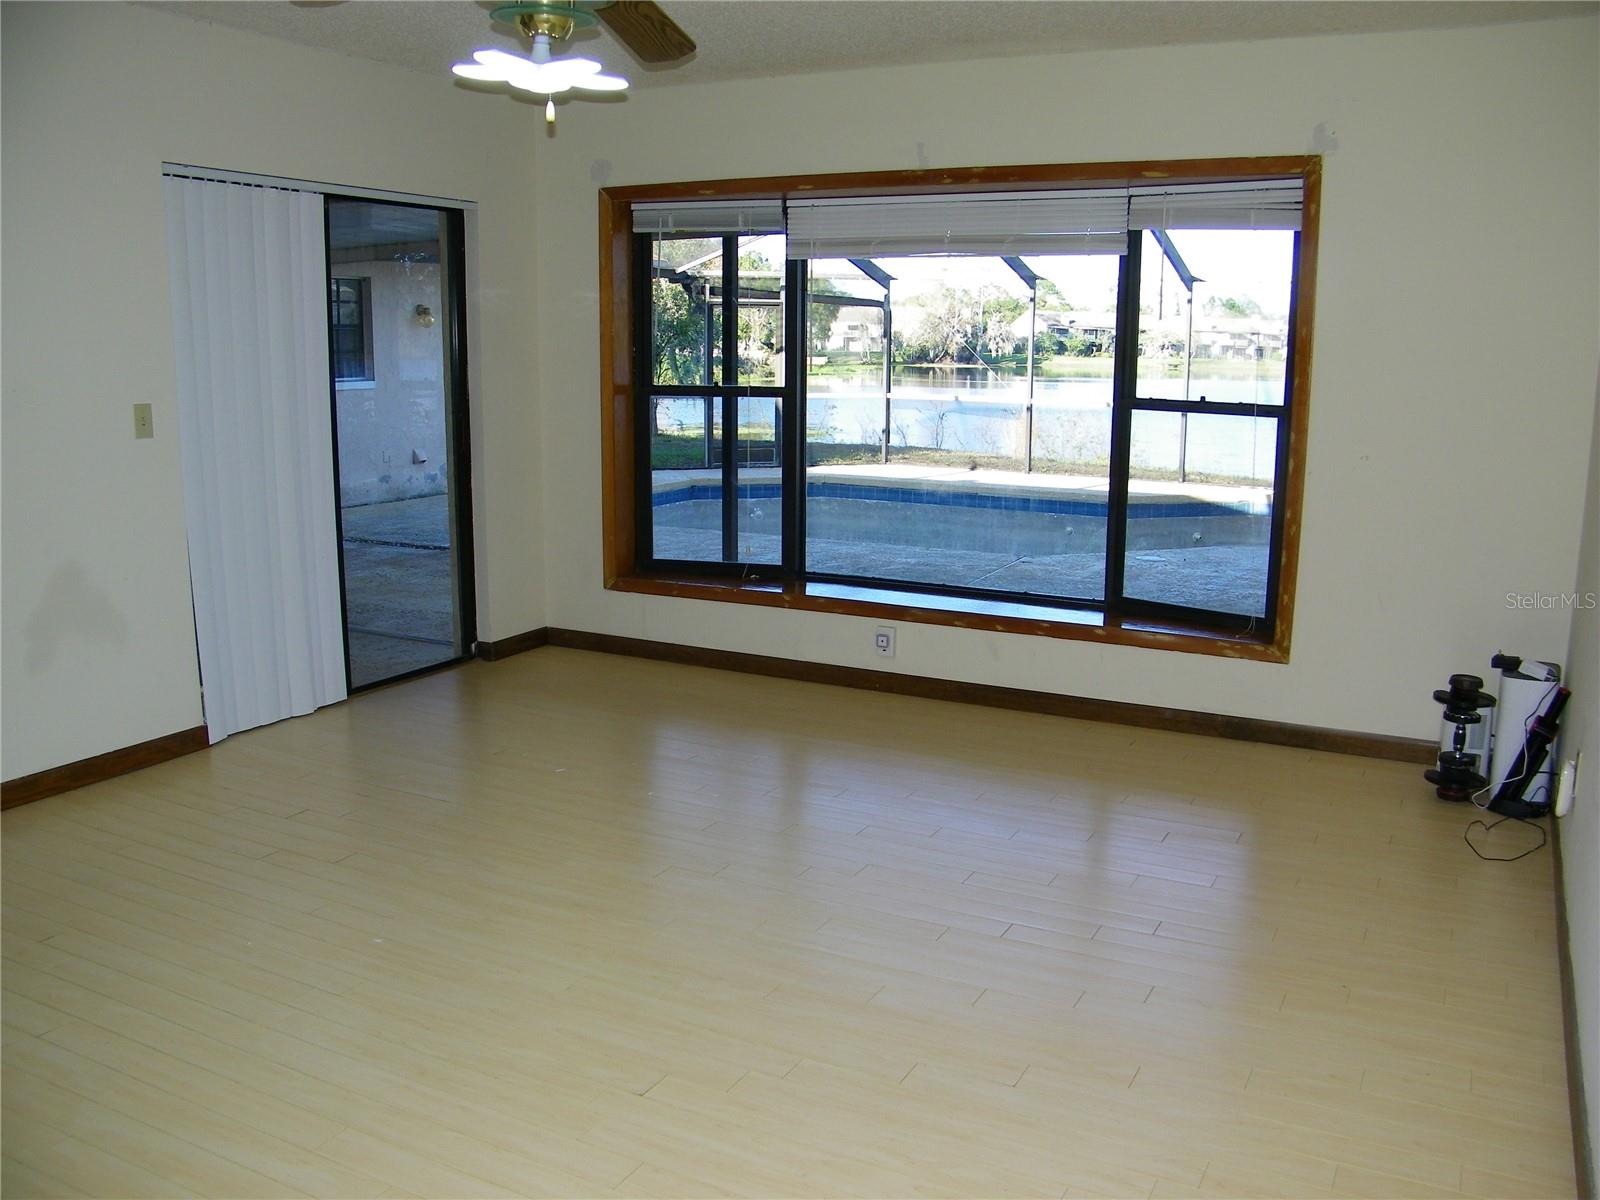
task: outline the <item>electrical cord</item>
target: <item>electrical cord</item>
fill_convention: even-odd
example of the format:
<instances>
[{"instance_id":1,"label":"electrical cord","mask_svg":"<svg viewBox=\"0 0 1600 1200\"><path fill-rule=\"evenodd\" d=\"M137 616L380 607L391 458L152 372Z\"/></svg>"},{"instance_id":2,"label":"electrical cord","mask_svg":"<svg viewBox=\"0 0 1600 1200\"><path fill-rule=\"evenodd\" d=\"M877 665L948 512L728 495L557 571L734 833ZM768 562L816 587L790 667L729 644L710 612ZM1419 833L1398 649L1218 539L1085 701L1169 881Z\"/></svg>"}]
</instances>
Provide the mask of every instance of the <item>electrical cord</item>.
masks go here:
<instances>
[{"instance_id":1,"label":"electrical cord","mask_svg":"<svg viewBox=\"0 0 1600 1200\"><path fill-rule=\"evenodd\" d=\"M1463 838L1466 843L1481 860L1495 862L1514 862L1533 854L1544 847L1548 842L1548 833L1544 827L1521 817L1504 816L1492 823L1485 823L1481 819L1472 821L1464 831ZM1489 833L1509 820L1537 829L1540 836L1540 841L1521 853L1509 856L1489 855L1483 853L1473 842L1471 836L1474 827L1482 828L1485 833ZM1540 785L1540 790L1547 791L1544 785Z\"/></svg>"}]
</instances>

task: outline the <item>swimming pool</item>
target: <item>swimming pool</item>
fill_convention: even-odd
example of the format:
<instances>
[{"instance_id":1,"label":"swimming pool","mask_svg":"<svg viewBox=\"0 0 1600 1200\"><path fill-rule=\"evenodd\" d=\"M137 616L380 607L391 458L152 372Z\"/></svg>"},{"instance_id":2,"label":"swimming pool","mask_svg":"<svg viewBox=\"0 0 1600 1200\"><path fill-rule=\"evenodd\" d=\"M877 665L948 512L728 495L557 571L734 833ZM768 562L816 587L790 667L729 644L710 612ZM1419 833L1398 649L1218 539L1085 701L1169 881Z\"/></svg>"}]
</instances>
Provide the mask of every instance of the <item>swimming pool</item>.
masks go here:
<instances>
[{"instance_id":1,"label":"swimming pool","mask_svg":"<svg viewBox=\"0 0 1600 1200\"><path fill-rule=\"evenodd\" d=\"M1103 597L1107 506L1104 491L1045 483L1021 486L980 479L857 479L826 477L808 480L806 504L806 563L811 572L1077 598ZM1127 592L1213 609L1258 614L1263 610L1271 524L1271 493L1265 490L1233 489L1226 499L1194 491L1152 491L1130 496L1126 570ZM692 477L658 479L652 499L655 552L658 558L703 561L722 560L722 486L711 472L698 472ZM781 562L781 488L776 479L758 479L738 488L738 558L747 563Z\"/></svg>"},{"instance_id":2,"label":"swimming pool","mask_svg":"<svg viewBox=\"0 0 1600 1200\"><path fill-rule=\"evenodd\" d=\"M807 536L951 549L1006 551L1027 554L1061 553L1104 546L1107 505L1104 495L1055 488L1030 490L992 486L967 487L812 480L807 483ZM1129 496L1129 547L1135 549L1265 543L1270 537L1271 493L1252 493L1229 503L1172 493ZM657 485L652 497L655 527L721 529L722 485L718 482L696 479ZM764 481L739 485L740 529L752 533L778 535L781 521L781 485Z\"/></svg>"}]
</instances>

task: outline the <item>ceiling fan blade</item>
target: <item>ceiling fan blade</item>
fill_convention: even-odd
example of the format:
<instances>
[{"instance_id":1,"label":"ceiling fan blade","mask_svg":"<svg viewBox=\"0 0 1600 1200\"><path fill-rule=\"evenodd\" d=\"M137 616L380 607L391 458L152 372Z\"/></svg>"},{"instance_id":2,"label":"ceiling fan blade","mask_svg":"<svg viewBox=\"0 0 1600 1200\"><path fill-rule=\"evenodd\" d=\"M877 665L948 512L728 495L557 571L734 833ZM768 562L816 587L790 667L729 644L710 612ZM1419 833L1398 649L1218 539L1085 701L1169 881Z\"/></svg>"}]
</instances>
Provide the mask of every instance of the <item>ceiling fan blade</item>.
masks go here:
<instances>
[{"instance_id":1,"label":"ceiling fan blade","mask_svg":"<svg viewBox=\"0 0 1600 1200\"><path fill-rule=\"evenodd\" d=\"M617 0L595 10L614 35L642 61L648 63L663 63L677 60L694 52L697 46L669 16L652 0Z\"/></svg>"}]
</instances>

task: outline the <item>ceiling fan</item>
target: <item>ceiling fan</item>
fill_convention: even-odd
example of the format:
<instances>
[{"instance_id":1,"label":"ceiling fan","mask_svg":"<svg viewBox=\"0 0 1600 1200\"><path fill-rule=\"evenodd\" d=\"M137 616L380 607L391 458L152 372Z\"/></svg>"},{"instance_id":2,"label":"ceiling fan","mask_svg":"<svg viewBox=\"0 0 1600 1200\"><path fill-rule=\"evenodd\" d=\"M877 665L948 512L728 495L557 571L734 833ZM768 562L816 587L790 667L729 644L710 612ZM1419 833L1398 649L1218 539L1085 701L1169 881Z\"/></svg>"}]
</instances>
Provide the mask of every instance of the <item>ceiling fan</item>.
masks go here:
<instances>
[{"instance_id":1,"label":"ceiling fan","mask_svg":"<svg viewBox=\"0 0 1600 1200\"><path fill-rule=\"evenodd\" d=\"M545 120L552 125L555 119L554 96L572 89L601 92L623 90L629 85L624 77L604 74L598 61L575 55L556 56L556 50L579 28L588 28L600 21L642 61L651 64L673 62L695 52L695 42L652 0L535 0L531 2L502 4L491 11L491 20L512 25L532 41L527 58L494 48L474 51L472 62L456 63L452 69L457 76L482 82L503 82L519 90L546 96Z\"/></svg>"}]
</instances>

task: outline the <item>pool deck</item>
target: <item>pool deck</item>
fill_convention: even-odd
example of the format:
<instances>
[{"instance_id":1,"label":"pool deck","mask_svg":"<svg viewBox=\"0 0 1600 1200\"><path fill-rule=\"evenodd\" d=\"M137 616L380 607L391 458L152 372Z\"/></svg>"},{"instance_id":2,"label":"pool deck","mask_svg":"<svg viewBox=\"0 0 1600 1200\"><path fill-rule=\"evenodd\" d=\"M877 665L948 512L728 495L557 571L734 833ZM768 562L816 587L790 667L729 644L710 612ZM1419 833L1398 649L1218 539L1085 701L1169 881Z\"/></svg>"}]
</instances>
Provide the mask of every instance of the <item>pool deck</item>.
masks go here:
<instances>
[{"instance_id":1,"label":"pool deck","mask_svg":"<svg viewBox=\"0 0 1600 1200\"><path fill-rule=\"evenodd\" d=\"M893 462L889 463L816 466L807 469L808 483L851 483L864 486L961 492L991 495L1019 495L1105 502L1109 485L1105 476L1071 475ZM1264 504L1271 495L1271 487L1195 483L1191 482L1131 480L1129 486L1130 504L1154 504L1190 501L1233 507L1245 502ZM653 475L653 492L662 493L696 485L715 486L722 482L720 468L656 470ZM740 484L780 483L779 467L741 467L739 473Z\"/></svg>"},{"instance_id":2,"label":"pool deck","mask_svg":"<svg viewBox=\"0 0 1600 1200\"><path fill-rule=\"evenodd\" d=\"M1001 590L1048 597L1093 597L1103 595L1105 552L1017 555L812 538L806 542L807 568L817 573ZM1125 585L1128 595L1158 597L1170 603L1260 616L1267 560L1264 546L1208 546L1132 551L1127 555ZM706 530L657 527L655 551L661 558L713 562L721 559L720 533ZM741 559L748 562L777 562L781 551L777 536L744 533L739 540Z\"/></svg>"},{"instance_id":3,"label":"pool deck","mask_svg":"<svg viewBox=\"0 0 1600 1200\"><path fill-rule=\"evenodd\" d=\"M344 573L353 682L358 686L453 658L454 623L448 500L444 494L342 509Z\"/></svg>"},{"instance_id":4,"label":"pool deck","mask_svg":"<svg viewBox=\"0 0 1600 1200\"><path fill-rule=\"evenodd\" d=\"M887 500L911 500L903 492L1069 502L1099 508L1099 516L1073 522L1078 527L1052 531L1049 546L1003 549L1006 538L956 537L963 508L944 508L936 526L896 523L849 531L835 516L826 533L812 527L806 541L806 565L813 572L1066 597L1100 596L1104 590L1105 556L1103 527L1109 482L1105 478L903 463L820 466L808 469L808 485L839 484L884 491ZM1259 615L1269 561L1263 522L1272 502L1270 488L1163 481L1133 481L1130 485L1130 516L1165 519L1186 508L1183 520L1140 520L1138 536L1131 535L1125 562L1126 592L1197 607ZM721 486L720 469L656 471L652 489L660 507L653 532L655 554L666 559L715 562L721 559L721 528L703 527L705 514L665 515L676 508L670 493ZM779 538L759 523L739 533L740 559L751 562L777 562L780 555ZM777 467L741 468L740 484L779 484ZM911 528L939 529L938 537L925 540L904 536ZM1195 508L1214 508L1218 515L1196 520Z\"/></svg>"},{"instance_id":5,"label":"pool deck","mask_svg":"<svg viewBox=\"0 0 1600 1200\"><path fill-rule=\"evenodd\" d=\"M447 499L436 496L343 509L346 573L352 626L352 657L369 679L448 659L453 630ZM808 563L812 571L989 588L1050 596L1098 595L1103 589L1104 553L1012 554L812 537L807 544ZM1129 550L1126 577L1131 594L1157 594L1176 602L1248 612L1263 594L1266 563L1263 546L1211 545ZM890 463L811 468L811 480L894 488L942 488L1104 501L1107 481L1100 478ZM1131 487L1145 503L1184 501L1238 505L1247 493L1268 494L1266 490L1168 482L1135 482ZM720 532L657 525L656 552L667 559L717 560L721 553ZM748 561L776 561L780 545L775 535L743 533L740 555ZM717 485L722 475L714 470L657 472L657 486ZM777 468L745 468L740 473L744 482L779 482Z\"/></svg>"}]
</instances>

